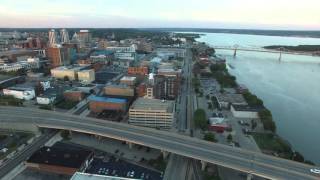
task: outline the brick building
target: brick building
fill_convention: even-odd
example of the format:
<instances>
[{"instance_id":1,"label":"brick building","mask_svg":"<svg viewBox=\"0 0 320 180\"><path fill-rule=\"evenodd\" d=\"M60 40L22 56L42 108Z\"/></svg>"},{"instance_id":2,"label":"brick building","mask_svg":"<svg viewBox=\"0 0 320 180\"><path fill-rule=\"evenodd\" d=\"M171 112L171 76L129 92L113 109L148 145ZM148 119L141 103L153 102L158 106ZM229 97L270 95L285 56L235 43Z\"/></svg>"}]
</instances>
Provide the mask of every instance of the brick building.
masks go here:
<instances>
[{"instance_id":1,"label":"brick building","mask_svg":"<svg viewBox=\"0 0 320 180\"><path fill-rule=\"evenodd\" d=\"M36 170L59 174L72 175L76 172L85 168L89 161L93 155L92 151L76 148L71 148L65 145L63 146L43 147L36 152L27 160L25 164L26 164L27 168L35 169Z\"/></svg>"}]
</instances>

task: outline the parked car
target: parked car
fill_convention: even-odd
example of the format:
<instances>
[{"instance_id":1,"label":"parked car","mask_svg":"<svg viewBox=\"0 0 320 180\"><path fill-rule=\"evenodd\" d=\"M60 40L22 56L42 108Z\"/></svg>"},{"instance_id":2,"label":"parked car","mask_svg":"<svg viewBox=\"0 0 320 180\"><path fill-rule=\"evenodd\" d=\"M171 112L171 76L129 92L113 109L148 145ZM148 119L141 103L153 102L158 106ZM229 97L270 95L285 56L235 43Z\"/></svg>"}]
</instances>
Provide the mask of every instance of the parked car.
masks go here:
<instances>
[{"instance_id":1,"label":"parked car","mask_svg":"<svg viewBox=\"0 0 320 180\"><path fill-rule=\"evenodd\" d=\"M311 171L311 172L316 174L320 174L320 169L316 169L314 168L309 170Z\"/></svg>"}]
</instances>

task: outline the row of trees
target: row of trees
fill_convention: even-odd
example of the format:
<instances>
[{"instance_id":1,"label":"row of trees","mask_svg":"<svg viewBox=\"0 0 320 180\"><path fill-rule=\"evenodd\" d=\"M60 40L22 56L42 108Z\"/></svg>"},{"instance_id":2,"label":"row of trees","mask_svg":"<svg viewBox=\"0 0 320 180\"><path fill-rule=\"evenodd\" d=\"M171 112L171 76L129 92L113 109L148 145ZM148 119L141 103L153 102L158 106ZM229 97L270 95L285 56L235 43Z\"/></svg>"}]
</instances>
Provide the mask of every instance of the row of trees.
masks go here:
<instances>
[{"instance_id":1,"label":"row of trees","mask_svg":"<svg viewBox=\"0 0 320 180\"><path fill-rule=\"evenodd\" d=\"M252 94L248 91L244 93L243 92L243 96L248 104L251 106L256 107L263 107L263 101L257 97L258 96Z\"/></svg>"},{"instance_id":2,"label":"row of trees","mask_svg":"<svg viewBox=\"0 0 320 180\"><path fill-rule=\"evenodd\" d=\"M214 64L210 66L210 68L212 75L219 83L222 87L233 88L237 87L236 78L236 77L229 74L228 72L225 64Z\"/></svg>"},{"instance_id":3,"label":"row of trees","mask_svg":"<svg viewBox=\"0 0 320 180\"><path fill-rule=\"evenodd\" d=\"M273 132L274 134L276 131L276 126L274 121L273 120L271 112L268 109L264 108L258 112L260 118L262 123L265 130L269 130Z\"/></svg>"}]
</instances>

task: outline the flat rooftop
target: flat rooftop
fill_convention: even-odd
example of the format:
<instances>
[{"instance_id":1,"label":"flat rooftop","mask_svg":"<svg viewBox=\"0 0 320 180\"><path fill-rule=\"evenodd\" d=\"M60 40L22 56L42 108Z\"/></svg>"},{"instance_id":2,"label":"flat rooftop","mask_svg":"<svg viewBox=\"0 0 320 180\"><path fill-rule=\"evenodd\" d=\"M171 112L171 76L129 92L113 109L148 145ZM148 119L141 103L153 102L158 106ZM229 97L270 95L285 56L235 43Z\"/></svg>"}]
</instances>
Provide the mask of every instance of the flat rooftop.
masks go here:
<instances>
[{"instance_id":1,"label":"flat rooftop","mask_svg":"<svg viewBox=\"0 0 320 180\"><path fill-rule=\"evenodd\" d=\"M258 112L264 109L263 107L252 107L248 105L232 105L233 108L237 111L245 111L254 112Z\"/></svg>"},{"instance_id":2,"label":"flat rooftop","mask_svg":"<svg viewBox=\"0 0 320 180\"><path fill-rule=\"evenodd\" d=\"M79 70L84 70L91 65L77 66L72 65L70 66L62 66L54 68L53 70L62 70L60 71L65 70L76 70L81 71Z\"/></svg>"},{"instance_id":3,"label":"flat rooftop","mask_svg":"<svg viewBox=\"0 0 320 180\"><path fill-rule=\"evenodd\" d=\"M137 180L134 178L128 178L120 177L110 176L102 175L90 174L86 173L76 172L71 178L70 180Z\"/></svg>"},{"instance_id":4,"label":"flat rooftop","mask_svg":"<svg viewBox=\"0 0 320 180\"><path fill-rule=\"evenodd\" d=\"M123 77L119 80L128 81L132 81L136 80L136 77L126 76Z\"/></svg>"},{"instance_id":5,"label":"flat rooftop","mask_svg":"<svg viewBox=\"0 0 320 180\"><path fill-rule=\"evenodd\" d=\"M108 84L104 87L107 88L122 88L127 89L127 88L131 89L128 85L124 84Z\"/></svg>"},{"instance_id":6,"label":"flat rooftop","mask_svg":"<svg viewBox=\"0 0 320 180\"><path fill-rule=\"evenodd\" d=\"M13 86L15 87L10 87L5 89L16 91L31 91L35 89L32 87L25 87Z\"/></svg>"},{"instance_id":7,"label":"flat rooftop","mask_svg":"<svg viewBox=\"0 0 320 180\"><path fill-rule=\"evenodd\" d=\"M126 99L118 98L114 98L99 96L90 96L89 99L89 101L94 101L103 102L118 103L126 103L127 101Z\"/></svg>"},{"instance_id":8,"label":"flat rooftop","mask_svg":"<svg viewBox=\"0 0 320 180\"><path fill-rule=\"evenodd\" d=\"M55 146L51 147L43 147L34 153L27 161L29 163L43 164L50 165L61 166L73 168L80 168L81 166L84 162L92 153L92 151L81 149L72 148L68 148L68 146Z\"/></svg>"},{"instance_id":9,"label":"flat rooftop","mask_svg":"<svg viewBox=\"0 0 320 180\"><path fill-rule=\"evenodd\" d=\"M214 96L216 96L219 102L227 102L234 103L243 104L247 104L243 96L241 95L243 94L238 94L222 93L218 93Z\"/></svg>"},{"instance_id":10,"label":"flat rooftop","mask_svg":"<svg viewBox=\"0 0 320 180\"><path fill-rule=\"evenodd\" d=\"M173 112L173 106L174 102L173 101L154 99L138 98L132 105L130 108L130 109L134 109L151 110L156 110L165 111L171 113Z\"/></svg>"}]
</instances>

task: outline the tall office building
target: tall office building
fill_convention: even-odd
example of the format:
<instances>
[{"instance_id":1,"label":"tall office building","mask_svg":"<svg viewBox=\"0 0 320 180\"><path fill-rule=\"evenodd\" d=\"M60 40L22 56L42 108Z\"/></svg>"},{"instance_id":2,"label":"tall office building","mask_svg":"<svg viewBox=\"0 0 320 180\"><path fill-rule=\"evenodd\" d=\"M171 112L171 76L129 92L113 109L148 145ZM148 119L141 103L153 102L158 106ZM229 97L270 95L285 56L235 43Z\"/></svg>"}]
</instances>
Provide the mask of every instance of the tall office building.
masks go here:
<instances>
[{"instance_id":1,"label":"tall office building","mask_svg":"<svg viewBox=\"0 0 320 180\"><path fill-rule=\"evenodd\" d=\"M54 47L58 42L57 41L57 35L54 29L51 29L49 32L49 42L48 46L50 47Z\"/></svg>"},{"instance_id":2,"label":"tall office building","mask_svg":"<svg viewBox=\"0 0 320 180\"><path fill-rule=\"evenodd\" d=\"M61 29L60 33L61 41L62 45L64 43L69 43L70 41L68 31L65 29Z\"/></svg>"},{"instance_id":3,"label":"tall office building","mask_svg":"<svg viewBox=\"0 0 320 180\"><path fill-rule=\"evenodd\" d=\"M91 40L91 32L90 34L89 30L80 30L80 32L78 34L78 39L80 43L80 48L87 46L90 42Z\"/></svg>"},{"instance_id":4,"label":"tall office building","mask_svg":"<svg viewBox=\"0 0 320 180\"><path fill-rule=\"evenodd\" d=\"M71 62L70 57L70 52L68 48L62 47L58 45L55 47L51 47L47 48L47 53L46 51L47 56L51 63L51 67L54 68L59 66L63 66L70 65Z\"/></svg>"}]
</instances>

